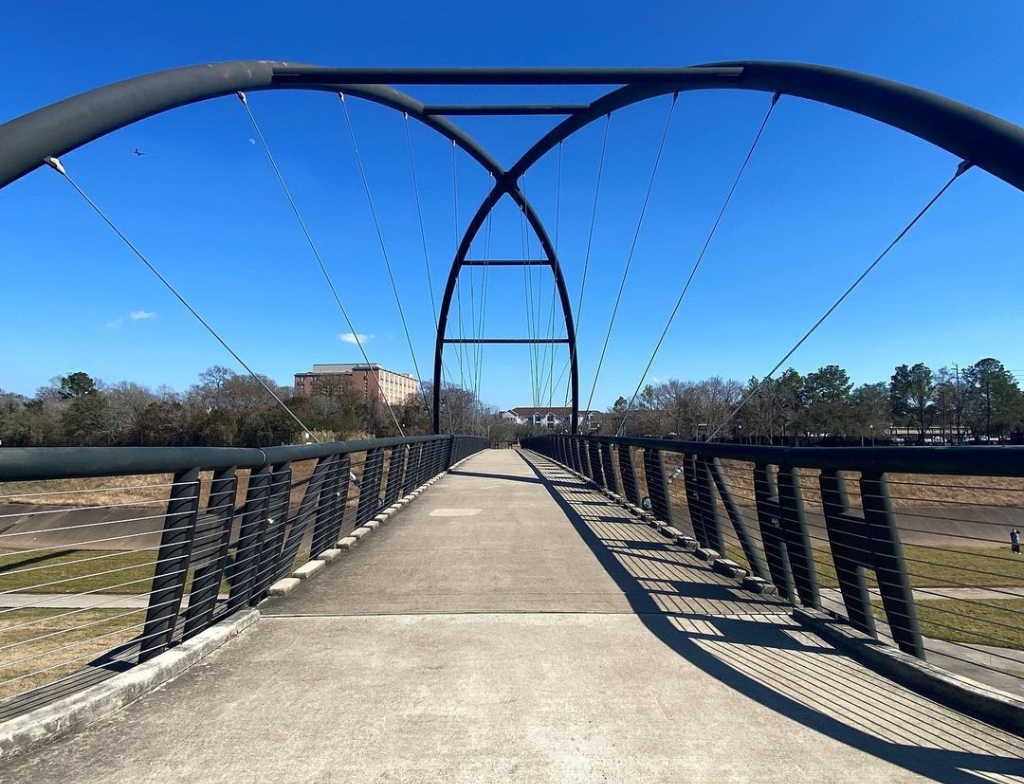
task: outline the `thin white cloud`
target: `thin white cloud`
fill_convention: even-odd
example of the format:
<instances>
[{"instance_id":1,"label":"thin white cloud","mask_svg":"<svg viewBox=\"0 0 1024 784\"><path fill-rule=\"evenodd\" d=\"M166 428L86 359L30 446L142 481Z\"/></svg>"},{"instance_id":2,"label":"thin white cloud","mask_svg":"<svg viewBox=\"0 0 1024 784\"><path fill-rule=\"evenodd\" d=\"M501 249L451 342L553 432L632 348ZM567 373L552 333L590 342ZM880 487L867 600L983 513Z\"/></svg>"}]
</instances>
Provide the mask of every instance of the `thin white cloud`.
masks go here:
<instances>
[{"instance_id":1,"label":"thin white cloud","mask_svg":"<svg viewBox=\"0 0 1024 784\"><path fill-rule=\"evenodd\" d=\"M119 318L106 322L106 328L111 329L117 329L121 327L123 323L123 319Z\"/></svg>"},{"instance_id":2,"label":"thin white cloud","mask_svg":"<svg viewBox=\"0 0 1024 784\"><path fill-rule=\"evenodd\" d=\"M154 318L156 315L156 313L142 310L130 311L130 317L132 321L136 321L150 319Z\"/></svg>"},{"instance_id":3,"label":"thin white cloud","mask_svg":"<svg viewBox=\"0 0 1024 784\"><path fill-rule=\"evenodd\" d=\"M359 333L343 333L339 335L339 339L343 342L354 344L364 344L374 339L374 335L370 335Z\"/></svg>"}]
</instances>

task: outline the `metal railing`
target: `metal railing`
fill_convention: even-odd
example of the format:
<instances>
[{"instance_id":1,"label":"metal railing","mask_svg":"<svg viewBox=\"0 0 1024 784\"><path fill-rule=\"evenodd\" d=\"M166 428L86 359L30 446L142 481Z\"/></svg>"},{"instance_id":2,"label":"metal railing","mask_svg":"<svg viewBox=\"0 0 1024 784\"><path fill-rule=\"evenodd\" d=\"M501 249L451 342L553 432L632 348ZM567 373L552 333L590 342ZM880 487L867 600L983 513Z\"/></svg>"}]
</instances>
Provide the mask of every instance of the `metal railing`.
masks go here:
<instances>
[{"instance_id":1,"label":"metal railing","mask_svg":"<svg viewBox=\"0 0 1024 784\"><path fill-rule=\"evenodd\" d=\"M192 637L232 612L259 604L275 582L334 546L345 535L464 458L489 446L486 439L464 436L424 436L258 449L210 448L37 448L0 450L0 721L49 702L151 658Z\"/></svg>"},{"instance_id":2,"label":"metal railing","mask_svg":"<svg viewBox=\"0 0 1024 784\"><path fill-rule=\"evenodd\" d=\"M679 531L707 560L728 559L794 604L831 612L865 633L896 645L904 652L1017 693L1024 693L1024 559L1011 543L1011 532L1024 526L1024 447L950 447L793 448L614 437L554 435L523 440L523 446L550 457Z\"/></svg>"}]
</instances>

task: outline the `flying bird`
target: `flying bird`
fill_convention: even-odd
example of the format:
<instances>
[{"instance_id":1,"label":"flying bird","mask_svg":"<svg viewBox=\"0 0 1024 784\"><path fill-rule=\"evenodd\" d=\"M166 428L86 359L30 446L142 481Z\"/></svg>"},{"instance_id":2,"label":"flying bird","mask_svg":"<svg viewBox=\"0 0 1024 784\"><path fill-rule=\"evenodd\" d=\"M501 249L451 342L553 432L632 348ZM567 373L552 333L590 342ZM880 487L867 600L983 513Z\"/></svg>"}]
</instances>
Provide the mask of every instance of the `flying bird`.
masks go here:
<instances>
[{"instance_id":1,"label":"flying bird","mask_svg":"<svg viewBox=\"0 0 1024 784\"><path fill-rule=\"evenodd\" d=\"M139 156L143 156L147 154L146 153L141 151L137 146L133 151L135 155Z\"/></svg>"}]
</instances>

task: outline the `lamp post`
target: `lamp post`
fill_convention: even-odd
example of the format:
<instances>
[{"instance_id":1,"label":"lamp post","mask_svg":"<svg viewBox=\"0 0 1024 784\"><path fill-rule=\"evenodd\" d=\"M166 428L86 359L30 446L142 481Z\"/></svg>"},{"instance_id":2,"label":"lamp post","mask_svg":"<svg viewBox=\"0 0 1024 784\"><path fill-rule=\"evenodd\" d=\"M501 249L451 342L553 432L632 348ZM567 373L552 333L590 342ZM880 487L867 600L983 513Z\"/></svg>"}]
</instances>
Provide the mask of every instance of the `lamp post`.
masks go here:
<instances>
[{"instance_id":1,"label":"lamp post","mask_svg":"<svg viewBox=\"0 0 1024 784\"><path fill-rule=\"evenodd\" d=\"M869 428L871 441L871 447L875 446L874 433L874 429L873 424L869 424Z\"/></svg>"}]
</instances>

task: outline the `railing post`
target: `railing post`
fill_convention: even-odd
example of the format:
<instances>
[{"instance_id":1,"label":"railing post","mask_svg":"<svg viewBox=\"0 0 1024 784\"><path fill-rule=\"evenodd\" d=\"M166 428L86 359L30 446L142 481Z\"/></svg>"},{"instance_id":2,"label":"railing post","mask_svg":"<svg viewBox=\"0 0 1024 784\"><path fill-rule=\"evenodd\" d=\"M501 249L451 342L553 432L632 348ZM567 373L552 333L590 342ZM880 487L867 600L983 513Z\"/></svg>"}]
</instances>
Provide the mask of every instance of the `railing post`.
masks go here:
<instances>
[{"instance_id":1,"label":"railing post","mask_svg":"<svg viewBox=\"0 0 1024 784\"><path fill-rule=\"evenodd\" d=\"M601 458L605 488L610 492L615 494L621 496L621 488L619 487L615 473L612 452L613 446L607 442L600 442Z\"/></svg>"},{"instance_id":2,"label":"railing post","mask_svg":"<svg viewBox=\"0 0 1024 784\"><path fill-rule=\"evenodd\" d=\"M600 486L604 486L604 480L601 462L601 454L600 445L592 436L586 438L589 466L589 475L590 479Z\"/></svg>"},{"instance_id":3,"label":"railing post","mask_svg":"<svg viewBox=\"0 0 1024 784\"><path fill-rule=\"evenodd\" d=\"M387 481L384 500L384 507L391 507L398 498L405 481L406 466L409 449L409 444L403 444L392 448L389 458Z\"/></svg>"},{"instance_id":4,"label":"railing post","mask_svg":"<svg viewBox=\"0 0 1024 784\"><path fill-rule=\"evenodd\" d=\"M851 510L842 473L838 471L822 471L820 478L823 505L832 556L849 621L855 628L877 637L875 620L864 569L872 569L875 573L886 618L893 639L902 651L923 659L925 654L916 613L916 608L884 474L863 472L860 479L863 517L859 517Z\"/></svg>"},{"instance_id":5,"label":"railing post","mask_svg":"<svg viewBox=\"0 0 1024 784\"><path fill-rule=\"evenodd\" d=\"M197 518L191 557L193 576L182 637L185 641L208 627L212 621L222 580L227 562L237 486L235 467L217 470L212 478L205 514Z\"/></svg>"},{"instance_id":6,"label":"railing post","mask_svg":"<svg viewBox=\"0 0 1024 784\"><path fill-rule=\"evenodd\" d=\"M247 493L233 565L231 569L231 586L228 603L228 612L234 612L250 604L258 574L262 542L265 536L268 516L267 512L272 474L271 466L264 466L250 471Z\"/></svg>"},{"instance_id":7,"label":"railing post","mask_svg":"<svg viewBox=\"0 0 1024 784\"><path fill-rule=\"evenodd\" d=\"M673 516L667 489L668 485L665 474L663 456L659 449L643 447L643 464L648 493L652 507L652 512L655 518L669 525L673 525Z\"/></svg>"},{"instance_id":8,"label":"railing post","mask_svg":"<svg viewBox=\"0 0 1024 784\"><path fill-rule=\"evenodd\" d=\"M696 459L695 465L699 492L701 515L705 535L707 539L703 544L726 557L725 544L720 517L714 495L714 482L711 465L711 458L701 456Z\"/></svg>"},{"instance_id":9,"label":"railing post","mask_svg":"<svg viewBox=\"0 0 1024 784\"><path fill-rule=\"evenodd\" d=\"M720 462L717 458L712 458L708 463L716 487L724 505L731 524L738 538L745 557L755 576L765 579L769 576L764 558L758 549L741 511L735 502L730 489L725 480Z\"/></svg>"},{"instance_id":10,"label":"railing post","mask_svg":"<svg viewBox=\"0 0 1024 784\"><path fill-rule=\"evenodd\" d=\"M863 511L873 548L876 574L883 605L894 641L906 653L925 659L925 652L917 616L915 602L885 475L880 473L862 472L860 483Z\"/></svg>"},{"instance_id":11,"label":"railing post","mask_svg":"<svg viewBox=\"0 0 1024 784\"><path fill-rule=\"evenodd\" d=\"M637 480L636 471L631 449L628 445L619 445L617 451L620 474L626 499L636 507L640 507L642 501Z\"/></svg>"},{"instance_id":12,"label":"railing post","mask_svg":"<svg viewBox=\"0 0 1024 784\"><path fill-rule=\"evenodd\" d=\"M262 538L259 556L259 566L250 603L255 604L262 600L281 569L281 559L288 522L292 473L290 463L284 463L273 466L267 511L267 524Z\"/></svg>"},{"instance_id":13,"label":"railing post","mask_svg":"<svg viewBox=\"0 0 1024 784\"><path fill-rule=\"evenodd\" d=\"M360 490L356 518L356 527L362 526L376 515L379 506L383 467L383 450L379 448L367 450L359 486Z\"/></svg>"},{"instance_id":14,"label":"railing post","mask_svg":"<svg viewBox=\"0 0 1024 784\"><path fill-rule=\"evenodd\" d=\"M422 471L423 453L424 444L421 442L411 446L410 452L407 462L406 471L401 493L403 497L409 495L418 483L418 479Z\"/></svg>"},{"instance_id":15,"label":"railing post","mask_svg":"<svg viewBox=\"0 0 1024 784\"><path fill-rule=\"evenodd\" d=\"M683 467L684 489L689 515L695 538L703 546L709 547L712 538L709 534L705 519L705 510L699 478L698 457L694 454L685 454L683 460Z\"/></svg>"},{"instance_id":16,"label":"railing post","mask_svg":"<svg viewBox=\"0 0 1024 784\"><path fill-rule=\"evenodd\" d=\"M762 542L772 583L786 600L795 603L797 597L790 566L782 524L778 490L775 480L768 465L759 463L754 466L753 477L755 500Z\"/></svg>"},{"instance_id":17,"label":"railing post","mask_svg":"<svg viewBox=\"0 0 1024 784\"><path fill-rule=\"evenodd\" d=\"M347 453L332 455L326 478L321 489L318 501L310 554L313 559L326 550L334 547L340 536L345 505L348 492L350 465Z\"/></svg>"},{"instance_id":18,"label":"railing post","mask_svg":"<svg viewBox=\"0 0 1024 784\"><path fill-rule=\"evenodd\" d=\"M833 563L849 621L855 628L872 636L877 636L876 629L864 568L874 568L871 543L864 520L852 516L842 473L835 471L822 471L819 478L824 516Z\"/></svg>"},{"instance_id":19,"label":"railing post","mask_svg":"<svg viewBox=\"0 0 1024 784\"><path fill-rule=\"evenodd\" d=\"M819 588L798 473L796 469L779 465L777 478L779 495L780 520L784 531L788 556L797 593L803 606L821 609Z\"/></svg>"},{"instance_id":20,"label":"railing post","mask_svg":"<svg viewBox=\"0 0 1024 784\"><path fill-rule=\"evenodd\" d=\"M144 662L164 652L172 643L177 618L184 593L199 507L199 467L194 467L175 474L168 501L163 531L153 578L149 604L140 645L139 662Z\"/></svg>"},{"instance_id":21,"label":"railing post","mask_svg":"<svg viewBox=\"0 0 1024 784\"><path fill-rule=\"evenodd\" d=\"M291 518L286 540L284 542L276 573L272 582L282 579L290 573L301 546L310 522L313 518L323 489L333 464L333 456L326 456L319 459L308 482L297 510ZM315 557L311 546L309 558Z\"/></svg>"},{"instance_id":22,"label":"railing post","mask_svg":"<svg viewBox=\"0 0 1024 784\"><path fill-rule=\"evenodd\" d=\"M453 452L455 441L455 435L448 435L444 445L444 451L443 464L437 472L439 474L450 469L454 462Z\"/></svg>"},{"instance_id":23,"label":"railing post","mask_svg":"<svg viewBox=\"0 0 1024 784\"><path fill-rule=\"evenodd\" d=\"M584 473L582 465L581 454L581 438L577 436L570 436L569 439L570 466L574 472L581 475Z\"/></svg>"}]
</instances>

